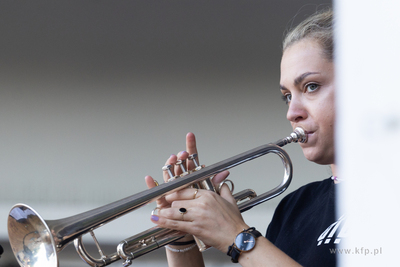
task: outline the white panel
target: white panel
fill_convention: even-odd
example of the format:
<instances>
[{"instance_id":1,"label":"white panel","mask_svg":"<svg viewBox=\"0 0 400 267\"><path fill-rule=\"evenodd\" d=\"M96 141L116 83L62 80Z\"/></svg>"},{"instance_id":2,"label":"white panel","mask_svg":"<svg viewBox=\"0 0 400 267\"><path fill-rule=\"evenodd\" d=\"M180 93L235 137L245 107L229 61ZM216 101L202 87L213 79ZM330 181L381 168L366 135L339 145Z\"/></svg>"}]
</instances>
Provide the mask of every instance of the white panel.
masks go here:
<instances>
[{"instance_id":1,"label":"white panel","mask_svg":"<svg viewBox=\"0 0 400 267\"><path fill-rule=\"evenodd\" d=\"M400 54L400 1L356 1L338 0L335 5L338 19L337 42L338 112L338 136L339 174L345 181L345 189L341 198L341 208L345 209L348 217L348 228L347 235L340 251L341 266L393 266L398 260L397 242L400 236L398 226L400 195L398 191L400 187L400 178L397 169L400 147L398 140L400 136L400 107L399 103L400 93L398 86Z\"/></svg>"}]
</instances>

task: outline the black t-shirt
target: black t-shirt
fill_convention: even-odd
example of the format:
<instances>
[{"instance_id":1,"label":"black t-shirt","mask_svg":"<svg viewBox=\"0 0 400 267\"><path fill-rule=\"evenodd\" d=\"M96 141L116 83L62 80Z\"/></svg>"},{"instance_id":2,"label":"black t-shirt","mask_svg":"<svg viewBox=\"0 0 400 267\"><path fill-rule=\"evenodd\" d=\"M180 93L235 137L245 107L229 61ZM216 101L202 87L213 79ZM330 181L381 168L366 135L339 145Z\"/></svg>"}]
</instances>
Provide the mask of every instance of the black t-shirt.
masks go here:
<instances>
[{"instance_id":1,"label":"black t-shirt","mask_svg":"<svg viewBox=\"0 0 400 267\"><path fill-rule=\"evenodd\" d=\"M303 266L317 266L332 267L336 266L336 259L335 252L336 244L340 243L345 231L343 228L344 215L336 220L335 211L335 191L338 185L329 178L319 182L314 182L306 185L293 192L284 198L278 206L275 212L266 234L266 238L273 243L284 252Z\"/></svg>"}]
</instances>

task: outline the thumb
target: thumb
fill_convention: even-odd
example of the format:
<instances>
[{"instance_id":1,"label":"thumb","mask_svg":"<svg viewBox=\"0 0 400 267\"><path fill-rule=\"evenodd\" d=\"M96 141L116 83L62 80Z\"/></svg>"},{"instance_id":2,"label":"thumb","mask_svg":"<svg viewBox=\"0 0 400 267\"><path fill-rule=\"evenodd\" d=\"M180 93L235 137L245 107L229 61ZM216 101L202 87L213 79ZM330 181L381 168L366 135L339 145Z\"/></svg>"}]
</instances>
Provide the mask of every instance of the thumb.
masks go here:
<instances>
[{"instance_id":1,"label":"thumb","mask_svg":"<svg viewBox=\"0 0 400 267\"><path fill-rule=\"evenodd\" d=\"M230 203L236 206L237 204L235 199L232 195L231 191L228 185L227 184L223 184L220 190L220 196Z\"/></svg>"},{"instance_id":2,"label":"thumb","mask_svg":"<svg viewBox=\"0 0 400 267\"><path fill-rule=\"evenodd\" d=\"M153 187L157 186L158 183L150 176L146 176L145 179L146 184L149 189L153 188Z\"/></svg>"},{"instance_id":3,"label":"thumb","mask_svg":"<svg viewBox=\"0 0 400 267\"><path fill-rule=\"evenodd\" d=\"M229 175L230 174L229 171L225 170L226 171L223 171L217 174L212 178L212 182L214 186L215 187L219 187L220 183L224 181Z\"/></svg>"}]
</instances>

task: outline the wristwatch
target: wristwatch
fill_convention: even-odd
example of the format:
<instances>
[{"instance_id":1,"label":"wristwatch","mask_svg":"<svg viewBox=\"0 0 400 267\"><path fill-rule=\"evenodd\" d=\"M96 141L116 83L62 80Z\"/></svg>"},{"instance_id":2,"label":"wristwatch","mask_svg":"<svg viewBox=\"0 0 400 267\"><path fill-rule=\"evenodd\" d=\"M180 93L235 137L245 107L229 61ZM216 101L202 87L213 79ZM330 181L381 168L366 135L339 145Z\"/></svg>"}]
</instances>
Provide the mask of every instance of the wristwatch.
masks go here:
<instances>
[{"instance_id":1,"label":"wristwatch","mask_svg":"<svg viewBox=\"0 0 400 267\"><path fill-rule=\"evenodd\" d=\"M250 251L255 247L256 243L256 239L262 234L253 227L250 228L246 230L247 229L245 229L237 235L234 242L228 249L227 255L232 257L231 258L232 263L238 263L238 259L241 253Z\"/></svg>"}]
</instances>

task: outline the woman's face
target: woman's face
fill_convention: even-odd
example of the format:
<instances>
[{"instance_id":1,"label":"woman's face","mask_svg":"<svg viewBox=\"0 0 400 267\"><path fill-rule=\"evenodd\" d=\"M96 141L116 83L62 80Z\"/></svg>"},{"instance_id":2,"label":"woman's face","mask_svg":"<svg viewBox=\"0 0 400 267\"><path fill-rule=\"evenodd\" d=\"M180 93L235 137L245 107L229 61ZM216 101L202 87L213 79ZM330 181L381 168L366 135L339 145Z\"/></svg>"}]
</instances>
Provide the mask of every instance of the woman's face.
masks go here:
<instances>
[{"instance_id":1,"label":"woman's face","mask_svg":"<svg viewBox=\"0 0 400 267\"><path fill-rule=\"evenodd\" d=\"M309 160L319 164L334 164L334 128L335 114L334 91L334 64L323 56L321 47L315 40L309 39L304 39L294 44L286 49L283 54L281 64L281 76L280 85L283 96L288 105L287 119L291 122L293 129L299 126L308 132L308 142L301 145L305 157Z\"/></svg>"}]
</instances>

